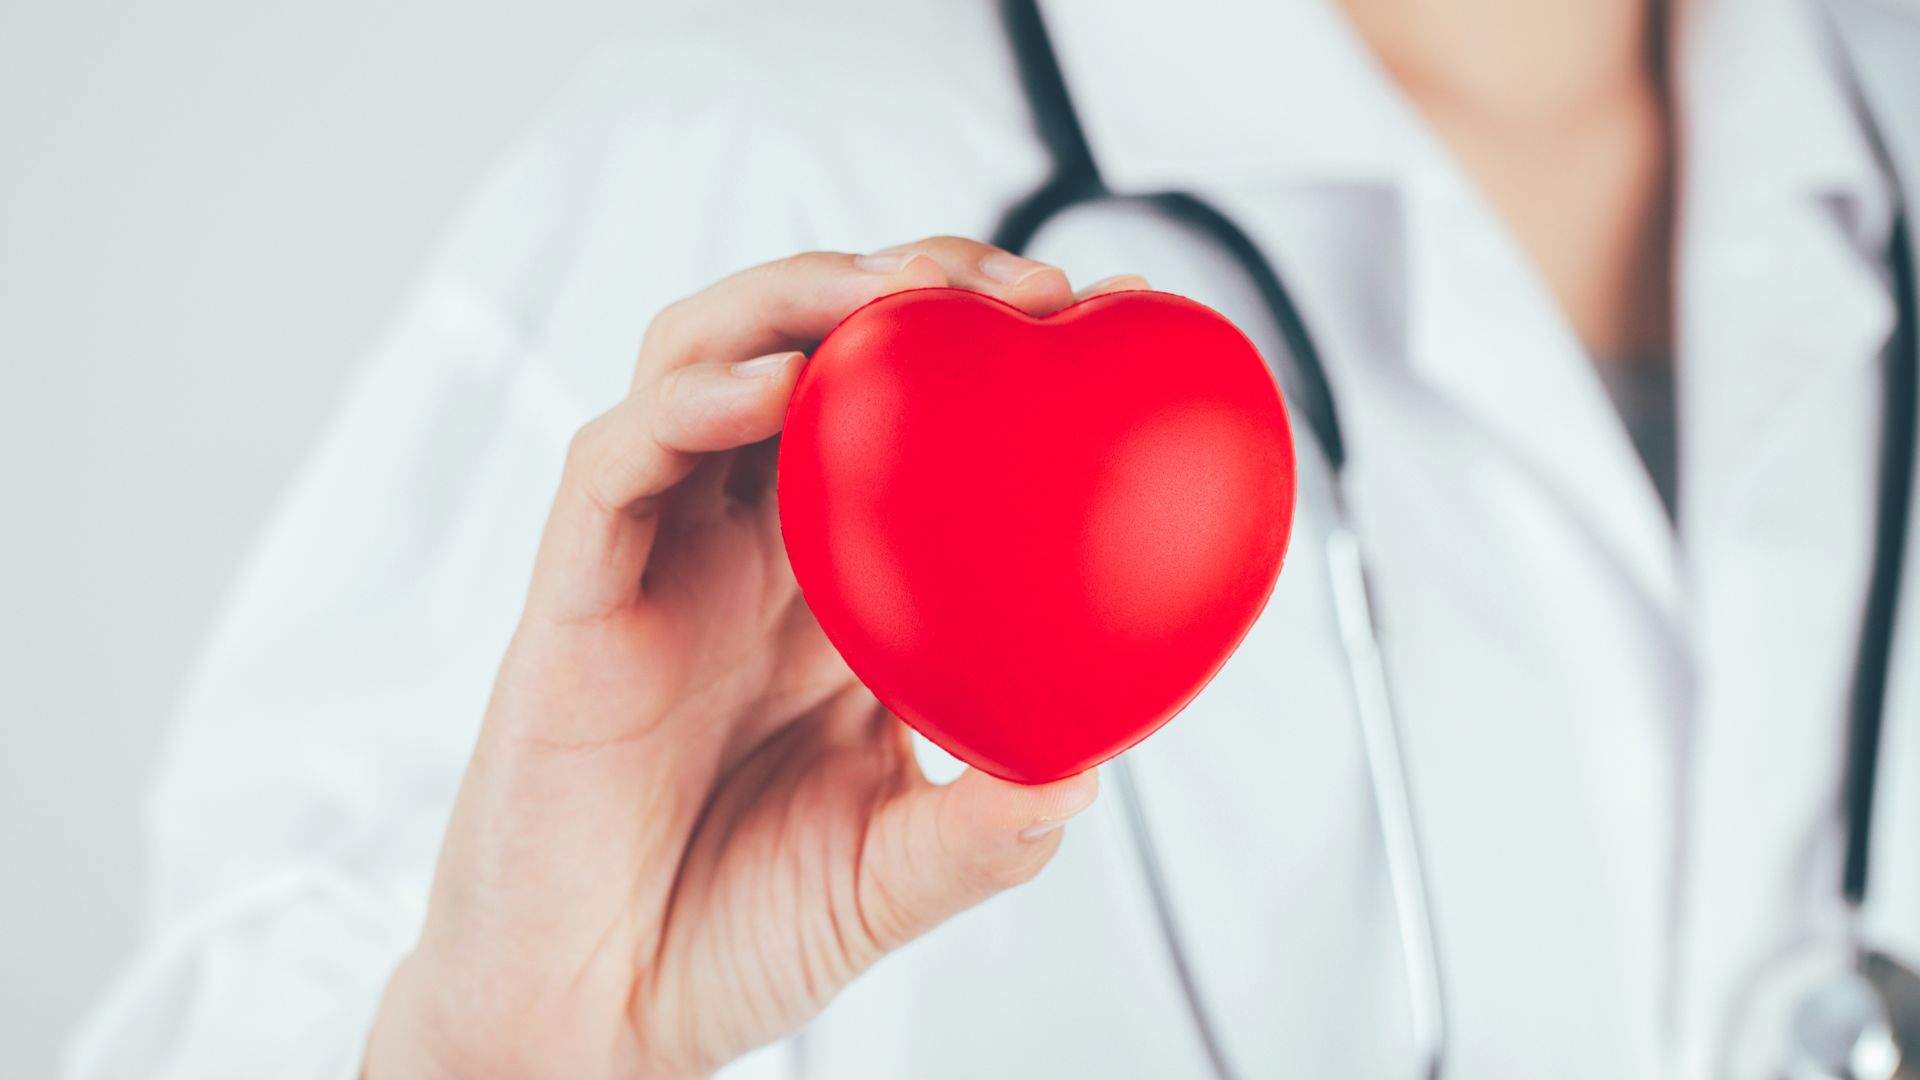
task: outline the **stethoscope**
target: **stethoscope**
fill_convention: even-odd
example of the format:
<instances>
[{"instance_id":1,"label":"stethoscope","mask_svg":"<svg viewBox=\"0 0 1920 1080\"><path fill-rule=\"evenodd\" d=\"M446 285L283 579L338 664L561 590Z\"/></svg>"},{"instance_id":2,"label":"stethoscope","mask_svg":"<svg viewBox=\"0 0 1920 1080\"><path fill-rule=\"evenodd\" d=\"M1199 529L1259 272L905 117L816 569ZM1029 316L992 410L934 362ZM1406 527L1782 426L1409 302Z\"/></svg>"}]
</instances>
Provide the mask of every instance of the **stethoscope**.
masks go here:
<instances>
[{"instance_id":1,"label":"stethoscope","mask_svg":"<svg viewBox=\"0 0 1920 1080\"><path fill-rule=\"evenodd\" d=\"M1320 536L1340 640L1348 667L1400 941L1419 1076L1439 1078L1447 1057L1448 1025L1436 918L1362 552L1341 491L1347 452L1330 384L1319 351L1282 279L1247 234L1217 208L1183 191L1134 196L1107 189L1074 110L1035 0L1002 0L1001 12L1037 128L1053 161L1051 178L1006 213L992 239L1005 250L1021 252L1045 224L1067 209L1096 202L1141 204L1199 231L1232 258L1257 291L1278 330L1286 354L1275 367L1296 426L1309 432L1330 480ZM1846 910L1843 968L1797 974L1778 1077L1840 1080L1890 1080L1920 1066L1920 974L1865 942L1859 919L1867 893L1873 804L1914 471L1916 391L1920 391L1920 348L1912 252L1898 182L1891 182L1895 208L1887 260L1898 315L1884 363L1882 429L1871 576L1853 679L1840 813L1845 826L1845 854L1840 893ZM1236 1075L1199 987L1176 919L1133 771L1123 757L1110 766L1161 932L1193 1026L1213 1072L1223 1080ZM1897 176L1869 121L1871 141L1888 180Z\"/></svg>"}]
</instances>

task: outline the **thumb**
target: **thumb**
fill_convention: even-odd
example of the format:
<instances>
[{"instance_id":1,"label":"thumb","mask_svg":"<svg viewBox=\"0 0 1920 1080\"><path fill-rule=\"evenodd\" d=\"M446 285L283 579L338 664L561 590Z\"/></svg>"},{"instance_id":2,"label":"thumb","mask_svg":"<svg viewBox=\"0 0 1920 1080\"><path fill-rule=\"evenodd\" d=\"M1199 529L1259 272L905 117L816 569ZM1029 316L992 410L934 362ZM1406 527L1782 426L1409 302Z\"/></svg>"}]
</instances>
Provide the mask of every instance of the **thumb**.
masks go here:
<instances>
[{"instance_id":1,"label":"thumb","mask_svg":"<svg viewBox=\"0 0 1920 1080\"><path fill-rule=\"evenodd\" d=\"M952 916L1008 888L1028 881L1048 862L1060 844L1065 821L1090 806L1098 792L1097 774L1091 771L1044 785L1026 786L1000 780L973 768L943 787L920 782L881 808L874 818L860 875L870 927L882 952L894 949Z\"/></svg>"}]
</instances>

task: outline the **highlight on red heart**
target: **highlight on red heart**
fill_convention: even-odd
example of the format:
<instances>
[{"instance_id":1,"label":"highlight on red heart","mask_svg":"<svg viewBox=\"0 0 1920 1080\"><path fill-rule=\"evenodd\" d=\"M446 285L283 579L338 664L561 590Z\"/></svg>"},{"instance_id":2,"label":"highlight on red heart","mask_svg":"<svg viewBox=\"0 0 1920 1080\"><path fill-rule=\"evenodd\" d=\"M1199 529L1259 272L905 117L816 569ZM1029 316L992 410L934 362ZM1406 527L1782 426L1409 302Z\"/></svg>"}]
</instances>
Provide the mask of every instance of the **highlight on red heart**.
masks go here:
<instances>
[{"instance_id":1,"label":"highlight on red heart","mask_svg":"<svg viewBox=\"0 0 1920 1080\"><path fill-rule=\"evenodd\" d=\"M872 302L846 318L819 346L798 382L782 434L778 466L779 518L794 574L821 627L858 677L899 717L957 758L1003 779L1039 784L1083 771L1129 748L1165 724L1207 684L1242 640L1271 595L1287 547L1295 499L1295 457L1279 387L1252 342L1222 314L1177 295L1144 291L1103 294L1041 319L971 291L940 288L898 293Z\"/></svg>"}]
</instances>

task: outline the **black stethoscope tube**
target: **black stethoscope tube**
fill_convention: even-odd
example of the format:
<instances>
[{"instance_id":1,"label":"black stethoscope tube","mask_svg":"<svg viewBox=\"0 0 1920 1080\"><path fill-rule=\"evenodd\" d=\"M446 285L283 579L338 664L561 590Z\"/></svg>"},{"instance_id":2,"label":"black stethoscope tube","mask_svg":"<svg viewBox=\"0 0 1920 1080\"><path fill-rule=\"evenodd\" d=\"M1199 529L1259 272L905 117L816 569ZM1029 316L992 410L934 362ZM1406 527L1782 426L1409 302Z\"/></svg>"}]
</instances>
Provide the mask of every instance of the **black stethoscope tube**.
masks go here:
<instances>
[{"instance_id":1,"label":"black stethoscope tube","mask_svg":"<svg viewBox=\"0 0 1920 1080\"><path fill-rule=\"evenodd\" d=\"M1846 842L1842 894L1851 908L1858 910L1864 902L1869 878L1875 794L1911 506L1915 456L1916 398L1920 396L1920 314L1916 314L1916 285L1912 243L1897 181L1890 183L1896 207L1890 235L1887 262L1897 315L1883 366L1882 423L1874 550L1851 695L1846 764L1842 792ZM1883 148L1879 154L1890 182L1894 176Z\"/></svg>"}]
</instances>

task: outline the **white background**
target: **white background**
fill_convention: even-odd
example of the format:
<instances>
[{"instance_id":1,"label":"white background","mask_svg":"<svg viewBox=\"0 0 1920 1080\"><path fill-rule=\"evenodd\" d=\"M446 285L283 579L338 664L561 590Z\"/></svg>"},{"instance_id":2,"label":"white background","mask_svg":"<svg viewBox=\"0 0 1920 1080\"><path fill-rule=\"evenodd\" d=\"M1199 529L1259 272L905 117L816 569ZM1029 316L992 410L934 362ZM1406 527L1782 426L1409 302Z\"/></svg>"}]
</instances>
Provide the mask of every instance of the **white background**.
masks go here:
<instances>
[{"instance_id":1,"label":"white background","mask_svg":"<svg viewBox=\"0 0 1920 1080\"><path fill-rule=\"evenodd\" d=\"M541 110L572 66L630 15L612 0L483 6L444 0L354 0L298 5L270 0L80 0L58 4L0 0L0 1078L50 1077L66 1033L133 946L139 906L142 796L171 700L235 564L343 383L483 168Z\"/></svg>"}]
</instances>

